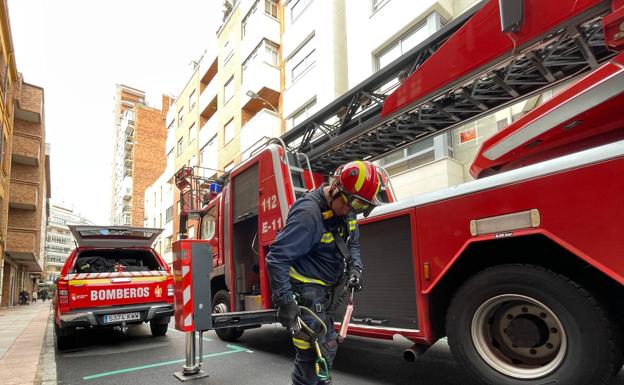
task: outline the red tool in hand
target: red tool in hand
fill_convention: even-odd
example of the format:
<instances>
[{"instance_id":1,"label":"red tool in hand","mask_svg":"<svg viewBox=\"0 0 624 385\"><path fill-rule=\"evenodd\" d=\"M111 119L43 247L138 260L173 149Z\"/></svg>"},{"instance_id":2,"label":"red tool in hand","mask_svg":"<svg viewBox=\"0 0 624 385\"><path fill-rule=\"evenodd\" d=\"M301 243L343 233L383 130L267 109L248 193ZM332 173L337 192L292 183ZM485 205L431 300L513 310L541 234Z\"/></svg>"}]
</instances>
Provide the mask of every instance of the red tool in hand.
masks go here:
<instances>
[{"instance_id":1,"label":"red tool in hand","mask_svg":"<svg viewBox=\"0 0 624 385\"><path fill-rule=\"evenodd\" d=\"M339 332L338 340L341 342L345 340L347 335L347 331L352 315L354 308L353 302L354 292L354 288L351 288L350 291L348 303L347 302L345 313Z\"/></svg>"}]
</instances>

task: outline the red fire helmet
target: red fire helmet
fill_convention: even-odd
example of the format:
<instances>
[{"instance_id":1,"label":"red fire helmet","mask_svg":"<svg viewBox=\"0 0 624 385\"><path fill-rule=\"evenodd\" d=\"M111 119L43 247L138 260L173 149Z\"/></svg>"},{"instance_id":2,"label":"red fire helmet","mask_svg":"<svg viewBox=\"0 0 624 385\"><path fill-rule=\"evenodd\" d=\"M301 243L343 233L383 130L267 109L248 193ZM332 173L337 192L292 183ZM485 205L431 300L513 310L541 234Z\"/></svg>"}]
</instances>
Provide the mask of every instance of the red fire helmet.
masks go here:
<instances>
[{"instance_id":1,"label":"red fire helmet","mask_svg":"<svg viewBox=\"0 0 624 385\"><path fill-rule=\"evenodd\" d=\"M347 202L355 212L368 212L379 203L377 199L377 194L380 190L381 180L378 172L376 168L371 162L365 161L353 161L340 167L334 172L335 182L339 191L346 195Z\"/></svg>"}]
</instances>

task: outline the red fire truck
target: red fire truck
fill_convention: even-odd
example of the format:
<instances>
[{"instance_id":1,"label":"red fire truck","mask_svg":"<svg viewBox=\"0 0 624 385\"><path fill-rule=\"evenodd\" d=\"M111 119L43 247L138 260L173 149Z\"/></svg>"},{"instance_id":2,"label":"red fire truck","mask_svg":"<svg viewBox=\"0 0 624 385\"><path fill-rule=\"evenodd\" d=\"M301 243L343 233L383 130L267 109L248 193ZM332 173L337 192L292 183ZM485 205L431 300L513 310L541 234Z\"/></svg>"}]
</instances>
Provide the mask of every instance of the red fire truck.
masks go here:
<instances>
[{"instance_id":1,"label":"red fire truck","mask_svg":"<svg viewBox=\"0 0 624 385\"><path fill-rule=\"evenodd\" d=\"M264 257L287 217L288 208L298 196L318 186L335 166L356 158L374 159L419 140L466 123L566 81L566 88L486 141L477 154L470 170L476 180L458 186L395 202L389 183L383 195L387 203L359 222L366 289L355 296L355 308L349 334L388 340L399 334L415 343L403 356L411 361L445 335L456 359L483 384L603 384L623 366L621 299L624 293L624 238L620 233L624 219L624 53L624 4L623 0L491 1L480 3L394 63L360 85L217 180L205 179L199 169L182 168L175 177L181 192L181 233L190 217L199 222L199 238L212 240L214 271L211 275L214 313L249 312L272 308ZM228 341L242 336L243 327L216 329L220 337ZM400 82L388 93L380 92L381 87L397 77ZM223 188L206 192L207 185L216 182Z\"/></svg>"}]
</instances>

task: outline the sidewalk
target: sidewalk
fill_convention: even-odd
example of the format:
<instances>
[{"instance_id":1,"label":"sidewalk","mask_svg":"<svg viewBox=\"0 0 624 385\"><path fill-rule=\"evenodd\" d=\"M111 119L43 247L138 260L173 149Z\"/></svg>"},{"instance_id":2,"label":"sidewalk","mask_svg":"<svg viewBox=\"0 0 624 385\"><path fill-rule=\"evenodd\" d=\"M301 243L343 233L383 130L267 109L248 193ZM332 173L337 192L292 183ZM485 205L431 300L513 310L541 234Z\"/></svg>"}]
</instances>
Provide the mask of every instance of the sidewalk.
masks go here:
<instances>
[{"instance_id":1,"label":"sidewalk","mask_svg":"<svg viewBox=\"0 0 624 385\"><path fill-rule=\"evenodd\" d=\"M26 306L18 306L0 309L0 374L3 385L22 385L40 383L37 372L46 334L51 306L51 300L44 303L39 301Z\"/></svg>"}]
</instances>

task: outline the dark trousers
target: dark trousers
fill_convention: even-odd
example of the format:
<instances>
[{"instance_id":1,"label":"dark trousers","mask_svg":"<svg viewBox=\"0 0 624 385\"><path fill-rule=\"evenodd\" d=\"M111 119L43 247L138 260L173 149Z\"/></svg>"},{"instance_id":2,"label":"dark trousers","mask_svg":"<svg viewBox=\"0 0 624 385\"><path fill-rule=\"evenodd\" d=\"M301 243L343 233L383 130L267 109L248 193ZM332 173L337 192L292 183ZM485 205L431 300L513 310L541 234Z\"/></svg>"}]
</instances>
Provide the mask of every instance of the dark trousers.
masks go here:
<instances>
[{"instance_id":1,"label":"dark trousers","mask_svg":"<svg viewBox=\"0 0 624 385\"><path fill-rule=\"evenodd\" d=\"M337 335L334 329L334 322L331 316L327 313L330 306L331 292L329 288L320 285L310 284L294 284L293 289L297 298L297 302L302 306L307 307L315 313L325 324L327 328L327 334L318 336L318 341L322 354L327 361L329 369L331 367L338 348ZM296 355L292 377L293 385L306 385L329 384L329 381L320 381L316 374L315 367L317 356L315 348L310 336L302 330L293 336L293 341L296 351ZM301 318L310 328L318 333L323 329L317 320L303 310Z\"/></svg>"}]
</instances>

